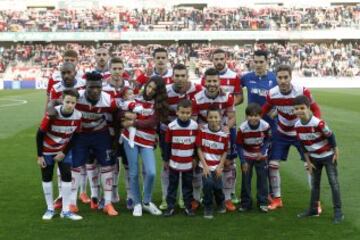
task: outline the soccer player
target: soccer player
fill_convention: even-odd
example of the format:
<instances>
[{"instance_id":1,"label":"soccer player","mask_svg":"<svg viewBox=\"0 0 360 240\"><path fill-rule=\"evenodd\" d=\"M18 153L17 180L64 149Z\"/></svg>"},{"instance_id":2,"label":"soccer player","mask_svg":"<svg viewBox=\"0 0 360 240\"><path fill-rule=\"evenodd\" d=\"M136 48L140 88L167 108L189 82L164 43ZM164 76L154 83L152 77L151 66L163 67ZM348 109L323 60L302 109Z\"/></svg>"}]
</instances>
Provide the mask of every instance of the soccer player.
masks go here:
<instances>
[{"instance_id":1,"label":"soccer player","mask_svg":"<svg viewBox=\"0 0 360 240\"><path fill-rule=\"evenodd\" d=\"M79 130L82 115L81 112L75 109L76 102L79 95L75 89L68 89L63 91L62 100L62 104L54 108L58 115L54 118L50 118L48 114L43 118L36 137L38 154L37 162L41 169L42 177L42 184L47 206L47 210L41 219L46 220L51 220L55 214L53 203L53 190L52 181L54 166L57 161L61 177L61 184L62 208L61 217L73 220L81 220L82 217L70 211L71 183L71 174L72 154L69 152L73 134Z\"/></svg>"},{"instance_id":2,"label":"soccer player","mask_svg":"<svg viewBox=\"0 0 360 240\"><path fill-rule=\"evenodd\" d=\"M136 80L137 86L138 84L138 90L140 90L146 83L150 78L152 76L159 76L163 78L165 82L166 85L173 83L172 78L173 74L172 70L168 68L168 62L169 62L167 49L163 48L158 48L153 51L153 56L155 63L155 67L151 75L149 76L145 74L146 73L140 75Z\"/></svg>"},{"instance_id":3,"label":"soccer player","mask_svg":"<svg viewBox=\"0 0 360 240\"><path fill-rule=\"evenodd\" d=\"M294 99L300 95L306 95L310 100L310 108L316 117L320 117L320 108L314 100L310 92L310 90L304 87L295 85L291 83L292 75L292 70L290 66L286 65L279 65L276 71L277 81L278 85L270 90L267 96L267 101L263 108L263 117L271 110L275 107L277 114L277 129L272 140L272 146L269 167L269 171L270 183L274 198L270 204L268 209L273 210L283 206L281 196L280 173L279 169L280 167L280 160L286 161L287 159L290 146L295 146L300 154L302 160L304 161L303 152L300 146L300 142L296 139L296 134L294 126L296 121L298 120L296 115L294 113ZM308 173L308 179L310 183L311 177ZM304 163L305 169L307 168L306 163Z\"/></svg>"},{"instance_id":4,"label":"soccer player","mask_svg":"<svg viewBox=\"0 0 360 240\"><path fill-rule=\"evenodd\" d=\"M252 208L251 188L252 172L254 167L255 167L257 178L257 204L262 212L268 212L268 203L267 199L268 195L268 189L267 180L268 176L267 165L267 157L270 140L270 125L261 118L262 109L257 103L250 103L245 110L246 118L247 120L241 124L237 133L237 148L242 167L244 182L241 199L241 206L238 211L246 211Z\"/></svg>"},{"instance_id":5,"label":"soccer player","mask_svg":"<svg viewBox=\"0 0 360 240\"><path fill-rule=\"evenodd\" d=\"M243 93L241 85L241 80L237 73L228 68L226 63L227 61L226 52L221 49L216 49L212 55L212 60L214 67L219 73L220 83L221 87L225 93L229 93L233 95L234 99L235 107L243 102ZM235 193L236 173L236 167L234 159L236 159L236 143L235 145L236 137L236 126L234 125L230 130L230 139L231 143L230 152L227 158L227 164L225 165L223 177L224 188L224 192L228 209L229 210L235 210L235 206L229 201L231 198L234 203L239 203ZM205 82L205 78L203 78L202 83L204 86ZM228 191L231 192L229 197Z\"/></svg>"},{"instance_id":6,"label":"soccer player","mask_svg":"<svg viewBox=\"0 0 360 240\"><path fill-rule=\"evenodd\" d=\"M169 106L169 122L175 121L177 114L177 104L184 99L193 99L194 95L202 90L202 86L189 81L189 76L188 71L185 65L181 64L176 64L173 69L173 83L166 86L167 93L168 99L167 101ZM159 207L162 211L168 208L166 201L167 192L169 181L169 171L168 162L169 157L167 154L167 147L165 141L165 134L167 127L167 123L162 123L160 126L160 130L159 139L162 157L164 164L163 170L161 174L162 196L162 202ZM181 191L180 193L179 204L183 209L184 205L181 198ZM181 178L180 180L180 187L181 185Z\"/></svg>"},{"instance_id":7,"label":"soccer player","mask_svg":"<svg viewBox=\"0 0 360 240\"><path fill-rule=\"evenodd\" d=\"M229 135L228 130L224 132L221 118L222 118L221 110L215 106L210 106L207 112L207 120L208 124L201 126L196 140L197 151L200 159L199 165L202 169L202 176L204 200L203 199L204 207L204 218L209 219L213 219L213 198L215 198L219 213L226 213L225 200L223 189L222 174L229 146Z\"/></svg>"},{"instance_id":8,"label":"soccer player","mask_svg":"<svg viewBox=\"0 0 360 240\"><path fill-rule=\"evenodd\" d=\"M339 150L337 146L334 133L332 132L324 121L314 116L310 109L311 103L307 97L303 95L294 98L294 112L299 119L295 124L296 135L301 144L308 167L312 177L312 183L310 205L308 209L297 216L300 217L319 216L318 207L318 203L320 199L320 185L322 169L325 167L331 189L334 209L334 217L333 222L336 224L340 223L344 218L342 211L339 182L338 178L337 163L339 159Z\"/></svg>"},{"instance_id":9,"label":"soccer player","mask_svg":"<svg viewBox=\"0 0 360 240\"><path fill-rule=\"evenodd\" d=\"M207 111L212 105L218 108L221 112L221 123L224 131L228 133L230 132L230 129L234 127L236 121L235 116L234 97L229 93L225 93L222 89L220 85L220 79L218 71L214 68L206 69L205 76L205 89L198 93L194 96L193 105L193 115L198 119L198 123L202 125L206 124L207 115ZM232 186L232 182L226 177L226 183L227 187L224 188L225 200L225 204L228 211L235 211L236 209L231 200ZM198 201L200 198L200 187L198 182L201 182L201 177L199 180L200 173L196 173L194 176L194 199ZM233 164L233 160L227 157L225 164L226 169L232 168ZM229 152L233 151L229 148ZM236 133L235 138L236 140Z\"/></svg>"},{"instance_id":10,"label":"soccer player","mask_svg":"<svg viewBox=\"0 0 360 240\"><path fill-rule=\"evenodd\" d=\"M192 100L184 99L178 103L176 112L177 118L169 124L166 133L166 141L168 145L168 155L170 156L168 160L169 170L169 183L166 200L168 208L164 215L165 216L172 216L175 211L176 193L177 193L180 177L182 180L181 189L185 206L185 214L188 216L195 216L192 209L193 191L192 183L193 179L193 161L195 150L195 142L198 130L198 125L195 121L191 119L192 113Z\"/></svg>"}]
</instances>

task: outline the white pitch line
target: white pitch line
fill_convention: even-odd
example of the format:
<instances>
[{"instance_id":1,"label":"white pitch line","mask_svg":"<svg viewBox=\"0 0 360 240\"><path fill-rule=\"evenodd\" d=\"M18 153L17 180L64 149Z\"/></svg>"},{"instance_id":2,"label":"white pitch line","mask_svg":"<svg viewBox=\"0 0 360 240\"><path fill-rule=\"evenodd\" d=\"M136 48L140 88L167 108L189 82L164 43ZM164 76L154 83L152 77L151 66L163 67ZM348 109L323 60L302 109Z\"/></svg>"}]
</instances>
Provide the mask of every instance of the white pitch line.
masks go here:
<instances>
[{"instance_id":1,"label":"white pitch line","mask_svg":"<svg viewBox=\"0 0 360 240\"><path fill-rule=\"evenodd\" d=\"M13 99L5 98L0 98L0 101L9 101L14 103L2 104L0 104L0 109L3 108L17 106L26 104L29 102L26 100Z\"/></svg>"}]
</instances>

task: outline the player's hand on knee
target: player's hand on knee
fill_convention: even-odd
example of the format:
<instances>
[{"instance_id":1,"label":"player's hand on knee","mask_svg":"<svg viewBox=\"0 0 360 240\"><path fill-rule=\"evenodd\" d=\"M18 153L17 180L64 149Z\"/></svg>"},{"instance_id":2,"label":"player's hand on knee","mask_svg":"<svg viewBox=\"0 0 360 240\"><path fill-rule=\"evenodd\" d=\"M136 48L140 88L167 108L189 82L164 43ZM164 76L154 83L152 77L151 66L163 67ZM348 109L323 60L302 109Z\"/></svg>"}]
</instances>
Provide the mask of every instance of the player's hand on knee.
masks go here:
<instances>
[{"instance_id":1,"label":"player's hand on knee","mask_svg":"<svg viewBox=\"0 0 360 240\"><path fill-rule=\"evenodd\" d=\"M63 160L65 158L65 154L62 152L61 152L57 154L54 158L55 161L59 162Z\"/></svg>"},{"instance_id":2,"label":"player's hand on knee","mask_svg":"<svg viewBox=\"0 0 360 240\"><path fill-rule=\"evenodd\" d=\"M246 163L241 164L241 170L245 173L247 173L249 169L249 167L248 163L244 162Z\"/></svg>"},{"instance_id":3,"label":"player's hand on knee","mask_svg":"<svg viewBox=\"0 0 360 240\"><path fill-rule=\"evenodd\" d=\"M44 158L45 157L40 156L42 157L38 157L37 160L38 165L42 168L44 168L48 165L46 165L46 162Z\"/></svg>"},{"instance_id":4,"label":"player's hand on knee","mask_svg":"<svg viewBox=\"0 0 360 240\"><path fill-rule=\"evenodd\" d=\"M203 174L206 178L207 177L210 175L210 170L208 166L204 164L203 167Z\"/></svg>"}]
</instances>

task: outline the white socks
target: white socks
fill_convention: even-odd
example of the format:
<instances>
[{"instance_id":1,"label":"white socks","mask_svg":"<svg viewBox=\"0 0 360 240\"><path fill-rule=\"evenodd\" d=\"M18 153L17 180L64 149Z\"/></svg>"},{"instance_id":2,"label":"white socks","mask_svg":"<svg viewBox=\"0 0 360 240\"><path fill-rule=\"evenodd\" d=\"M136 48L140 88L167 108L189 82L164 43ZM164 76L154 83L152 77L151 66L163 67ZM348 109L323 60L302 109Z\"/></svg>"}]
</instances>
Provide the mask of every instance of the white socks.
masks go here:
<instances>
[{"instance_id":1,"label":"white socks","mask_svg":"<svg viewBox=\"0 0 360 240\"><path fill-rule=\"evenodd\" d=\"M223 192L225 196L225 200L231 200L231 194L233 191L235 183L235 173L234 175L235 170L233 166L228 167L230 168L224 169L222 177L223 185Z\"/></svg>"},{"instance_id":2,"label":"white socks","mask_svg":"<svg viewBox=\"0 0 360 240\"><path fill-rule=\"evenodd\" d=\"M91 191L91 198L99 198L99 169L96 164L86 164L86 169L87 175L89 179Z\"/></svg>"},{"instance_id":3,"label":"white socks","mask_svg":"<svg viewBox=\"0 0 360 240\"><path fill-rule=\"evenodd\" d=\"M64 212L68 212L69 210L69 206L71 202L71 198L72 188L72 183L70 182L62 182L62 193L61 191L62 199L62 211Z\"/></svg>"},{"instance_id":4,"label":"white socks","mask_svg":"<svg viewBox=\"0 0 360 240\"><path fill-rule=\"evenodd\" d=\"M101 181L104 193L105 206L110 203L111 203L112 195L112 190L113 172L113 167L111 166L107 166L105 167L101 167Z\"/></svg>"},{"instance_id":5,"label":"white socks","mask_svg":"<svg viewBox=\"0 0 360 240\"><path fill-rule=\"evenodd\" d=\"M80 186L80 193L86 192L87 182L87 177L86 168L85 166L81 166L81 171Z\"/></svg>"},{"instance_id":6,"label":"white socks","mask_svg":"<svg viewBox=\"0 0 360 240\"><path fill-rule=\"evenodd\" d=\"M42 182L42 184L45 200L47 207L48 210L54 210L53 201L53 194L52 181L48 182Z\"/></svg>"},{"instance_id":7,"label":"white socks","mask_svg":"<svg viewBox=\"0 0 360 240\"><path fill-rule=\"evenodd\" d=\"M81 171L80 167L76 168L72 168L71 170L72 178L72 184L71 193L70 204L77 206L77 195L80 181L81 175Z\"/></svg>"},{"instance_id":8,"label":"white socks","mask_svg":"<svg viewBox=\"0 0 360 240\"><path fill-rule=\"evenodd\" d=\"M281 197L281 184L280 173L279 171L280 165L279 161L270 161L269 166L269 174L271 187L273 192L273 196L276 198Z\"/></svg>"},{"instance_id":9,"label":"white socks","mask_svg":"<svg viewBox=\"0 0 360 240\"><path fill-rule=\"evenodd\" d=\"M163 168L161 174L161 179L162 195L162 199L165 200L166 200L167 192L169 184L169 169L167 169Z\"/></svg>"},{"instance_id":10,"label":"white socks","mask_svg":"<svg viewBox=\"0 0 360 240\"><path fill-rule=\"evenodd\" d=\"M194 173L193 178L193 196L195 200L199 202L201 201L202 185L202 173L200 172L198 173Z\"/></svg>"}]
</instances>

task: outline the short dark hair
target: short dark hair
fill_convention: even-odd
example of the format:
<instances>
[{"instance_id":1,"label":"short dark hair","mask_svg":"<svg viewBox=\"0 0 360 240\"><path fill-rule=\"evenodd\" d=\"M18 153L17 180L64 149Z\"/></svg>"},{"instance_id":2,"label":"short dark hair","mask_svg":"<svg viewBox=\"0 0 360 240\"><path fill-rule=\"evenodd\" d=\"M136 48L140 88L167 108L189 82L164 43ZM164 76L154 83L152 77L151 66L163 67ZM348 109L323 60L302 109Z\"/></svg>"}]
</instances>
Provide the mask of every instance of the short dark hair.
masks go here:
<instances>
[{"instance_id":1,"label":"short dark hair","mask_svg":"<svg viewBox=\"0 0 360 240\"><path fill-rule=\"evenodd\" d=\"M260 105L256 103L251 103L246 107L245 112L246 116L250 116L261 115L262 113L262 109Z\"/></svg>"},{"instance_id":2,"label":"short dark hair","mask_svg":"<svg viewBox=\"0 0 360 240\"><path fill-rule=\"evenodd\" d=\"M264 50L257 50L254 52L254 56L260 56L258 57L264 56L265 60L269 59L268 58L268 52Z\"/></svg>"},{"instance_id":3,"label":"short dark hair","mask_svg":"<svg viewBox=\"0 0 360 240\"><path fill-rule=\"evenodd\" d=\"M186 66L183 64L176 64L175 66L174 64L173 71L174 73L175 71L176 70L187 70Z\"/></svg>"},{"instance_id":4,"label":"short dark hair","mask_svg":"<svg viewBox=\"0 0 360 240\"><path fill-rule=\"evenodd\" d=\"M192 108L192 101L188 99L183 99L178 103L177 108L178 111L181 107L184 108Z\"/></svg>"},{"instance_id":5,"label":"short dark hair","mask_svg":"<svg viewBox=\"0 0 360 240\"><path fill-rule=\"evenodd\" d=\"M153 57L155 57L157 53L162 52L166 52L164 53L168 54L167 50L164 48L156 48L153 53Z\"/></svg>"},{"instance_id":6,"label":"short dark hair","mask_svg":"<svg viewBox=\"0 0 360 240\"><path fill-rule=\"evenodd\" d=\"M216 105L215 104L211 104L208 109L207 112L207 116L208 116L210 112L218 112L220 115L221 117L221 112L220 108Z\"/></svg>"},{"instance_id":7,"label":"short dark hair","mask_svg":"<svg viewBox=\"0 0 360 240\"><path fill-rule=\"evenodd\" d=\"M79 98L79 94L77 90L73 88L69 88L71 89L67 89L63 90L62 96L64 97L67 96L71 96L76 98L77 99Z\"/></svg>"},{"instance_id":8,"label":"short dark hair","mask_svg":"<svg viewBox=\"0 0 360 240\"><path fill-rule=\"evenodd\" d=\"M109 62L110 67L113 63L114 64L120 63L120 64L124 65L124 63L122 59L118 57L112 57Z\"/></svg>"},{"instance_id":9,"label":"short dark hair","mask_svg":"<svg viewBox=\"0 0 360 240\"><path fill-rule=\"evenodd\" d=\"M65 51L63 55L63 57L69 57L78 58L78 54L75 50L71 49L69 49Z\"/></svg>"},{"instance_id":10,"label":"short dark hair","mask_svg":"<svg viewBox=\"0 0 360 240\"><path fill-rule=\"evenodd\" d=\"M297 96L294 100L294 102L293 100L294 105L306 105L309 109L310 105L310 101L308 97L304 95L299 95L301 96Z\"/></svg>"},{"instance_id":11,"label":"short dark hair","mask_svg":"<svg viewBox=\"0 0 360 240\"><path fill-rule=\"evenodd\" d=\"M215 49L213 52L213 55L218 54L225 54L226 56L226 52L222 49L218 48L219 49Z\"/></svg>"},{"instance_id":12,"label":"short dark hair","mask_svg":"<svg viewBox=\"0 0 360 240\"><path fill-rule=\"evenodd\" d=\"M276 74L278 74L278 72L283 71L287 71L290 75L291 77L292 73L292 69L290 65L283 64L279 64L281 65L277 66L276 70Z\"/></svg>"},{"instance_id":13,"label":"short dark hair","mask_svg":"<svg viewBox=\"0 0 360 240\"><path fill-rule=\"evenodd\" d=\"M91 72L87 72L85 75L85 77L87 81L91 81L95 82L98 81L102 81L103 77L98 71L93 71Z\"/></svg>"},{"instance_id":14,"label":"short dark hair","mask_svg":"<svg viewBox=\"0 0 360 240\"><path fill-rule=\"evenodd\" d=\"M205 72L205 77L208 76L220 75L219 74L218 70L214 69L216 68L208 68Z\"/></svg>"}]
</instances>

